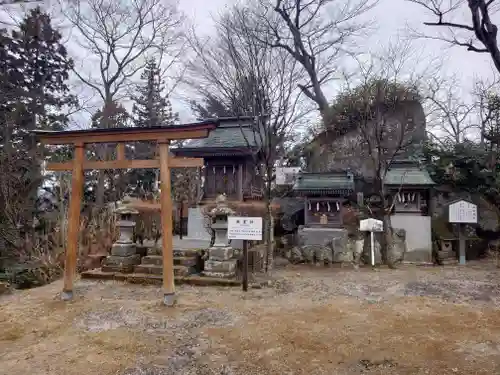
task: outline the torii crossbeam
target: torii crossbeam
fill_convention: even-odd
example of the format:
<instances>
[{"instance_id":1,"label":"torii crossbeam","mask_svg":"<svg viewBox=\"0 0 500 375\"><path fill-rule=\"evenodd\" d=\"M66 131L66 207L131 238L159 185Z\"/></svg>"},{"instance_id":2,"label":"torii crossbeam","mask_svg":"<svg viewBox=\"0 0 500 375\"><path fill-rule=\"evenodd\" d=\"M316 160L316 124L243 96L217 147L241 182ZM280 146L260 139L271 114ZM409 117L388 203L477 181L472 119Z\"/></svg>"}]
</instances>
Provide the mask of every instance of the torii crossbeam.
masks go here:
<instances>
[{"instance_id":1,"label":"torii crossbeam","mask_svg":"<svg viewBox=\"0 0 500 375\"><path fill-rule=\"evenodd\" d=\"M72 162L60 163L48 163L45 169L55 171L72 171L72 179L70 205L68 213L68 232L65 259L64 284L61 296L63 300L71 300L73 296L73 287L76 270L81 203L83 194L84 176L84 170L97 169L134 169L159 168L161 181L161 216L162 234L164 303L168 306L173 306L176 300L174 283L173 260L173 231L170 168L183 167L203 167L204 160L200 158L178 158L170 156L169 145L171 140L177 140L205 138L218 126L218 120L211 120L199 123L147 128L125 128L95 129L57 132L35 131L34 133L43 145L59 145L66 144L74 146L74 158ZM154 160L125 160L125 144L136 141L156 141L159 149L159 158ZM117 143L117 160L93 161L85 160L85 145L95 143Z\"/></svg>"}]
</instances>

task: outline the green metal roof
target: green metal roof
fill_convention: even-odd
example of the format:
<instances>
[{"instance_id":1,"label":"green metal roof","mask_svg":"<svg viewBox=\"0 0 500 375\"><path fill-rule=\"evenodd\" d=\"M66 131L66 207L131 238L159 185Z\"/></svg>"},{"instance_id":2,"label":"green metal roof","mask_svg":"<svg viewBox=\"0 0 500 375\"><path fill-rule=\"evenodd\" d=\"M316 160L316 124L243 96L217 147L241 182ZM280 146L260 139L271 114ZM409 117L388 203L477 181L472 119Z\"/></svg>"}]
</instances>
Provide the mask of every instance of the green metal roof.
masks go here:
<instances>
[{"instance_id":1,"label":"green metal roof","mask_svg":"<svg viewBox=\"0 0 500 375\"><path fill-rule=\"evenodd\" d=\"M344 172L332 172L328 173L303 173L299 175L292 190L299 192L323 192L346 193L354 192L354 181L353 177Z\"/></svg>"},{"instance_id":2,"label":"green metal roof","mask_svg":"<svg viewBox=\"0 0 500 375\"><path fill-rule=\"evenodd\" d=\"M422 185L426 186L431 185L435 185L435 183L431 178L428 172L423 168L419 166L417 162L411 161L399 161L393 163L387 173L384 181L386 185Z\"/></svg>"},{"instance_id":3,"label":"green metal roof","mask_svg":"<svg viewBox=\"0 0 500 375\"><path fill-rule=\"evenodd\" d=\"M260 136L253 129L253 124L250 119L239 122L238 120L223 122L214 130L212 130L207 138L191 140L183 146L183 149L217 149L240 148L256 147L260 142Z\"/></svg>"}]
</instances>

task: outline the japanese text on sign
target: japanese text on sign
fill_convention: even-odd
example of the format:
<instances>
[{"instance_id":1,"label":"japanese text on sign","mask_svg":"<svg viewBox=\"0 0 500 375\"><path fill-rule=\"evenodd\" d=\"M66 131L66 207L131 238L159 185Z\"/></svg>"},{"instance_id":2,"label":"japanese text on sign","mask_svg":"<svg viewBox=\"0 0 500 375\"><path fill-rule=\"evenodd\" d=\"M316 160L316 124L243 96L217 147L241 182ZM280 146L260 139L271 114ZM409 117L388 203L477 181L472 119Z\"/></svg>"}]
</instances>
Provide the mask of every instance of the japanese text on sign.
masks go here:
<instances>
[{"instance_id":1,"label":"japanese text on sign","mask_svg":"<svg viewBox=\"0 0 500 375\"><path fill-rule=\"evenodd\" d=\"M238 239L243 240L262 240L262 232L263 222L261 217L244 217L228 216L228 240L234 240Z\"/></svg>"},{"instance_id":2,"label":"japanese text on sign","mask_svg":"<svg viewBox=\"0 0 500 375\"><path fill-rule=\"evenodd\" d=\"M459 201L454 203L449 206L449 223L477 223L477 205L473 204L466 201Z\"/></svg>"}]
</instances>

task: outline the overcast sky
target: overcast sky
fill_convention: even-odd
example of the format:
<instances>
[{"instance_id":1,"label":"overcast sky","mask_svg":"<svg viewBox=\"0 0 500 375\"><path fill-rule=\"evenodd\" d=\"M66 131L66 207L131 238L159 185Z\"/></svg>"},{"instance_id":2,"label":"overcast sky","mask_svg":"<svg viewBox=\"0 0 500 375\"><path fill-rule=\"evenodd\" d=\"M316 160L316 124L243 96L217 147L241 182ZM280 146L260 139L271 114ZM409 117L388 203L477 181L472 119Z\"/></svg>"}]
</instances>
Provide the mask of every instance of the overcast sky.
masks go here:
<instances>
[{"instance_id":1,"label":"overcast sky","mask_svg":"<svg viewBox=\"0 0 500 375\"><path fill-rule=\"evenodd\" d=\"M427 27L421 24L425 21L433 21L432 17L421 7L403 0L381 0L377 7L369 12L366 16L376 21L377 29L368 40L363 41L369 44L371 48L383 47L391 40L407 36L409 28L421 30L436 35L444 31ZM429 58L440 56L444 56L444 74L450 74L455 73L459 75L462 86L456 88L466 95L471 89L475 76L492 77L493 73L491 61L488 54L479 54L467 51L463 48L457 47L450 48L443 42L432 40L422 40L415 43L417 47L424 48L423 53ZM209 33L213 23L212 18L235 1L227 0L183 0L179 3L181 8L195 24L198 31ZM189 117L189 110L185 107L181 112L184 118ZM326 91L332 96L335 92L335 87L331 87ZM455 17L467 17L466 13Z\"/></svg>"},{"instance_id":2,"label":"overcast sky","mask_svg":"<svg viewBox=\"0 0 500 375\"><path fill-rule=\"evenodd\" d=\"M436 33L440 31L422 25L423 21L433 19L420 7L403 0L380 0L379 5L365 16L376 22L377 28L370 37L361 41L374 51L385 46L399 37L404 37L408 35L408 27L414 28L431 33ZM457 73L460 77L460 86L455 88L466 94L470 91L475 76L492 77L493 71L489 55L469 52L462 48L456 47L447 50L444 42L426 40L417 42L416 46L421 48L427 58L438 56L443 56L445 60L444 65L444 74ZM196 28L197 32L203 34L210 34L213 29L213 18L222 12L229 4L233 4L236 0L180 0L179 5L181 10L186 14L190 21ZM186 93L177 90L172 98L174 110L179 112L182 121L192 120L193 116L186 102ZM328 96L333 98L336 92L336 88L333 84L325 90Z\"/></svg>"}]
</instances>

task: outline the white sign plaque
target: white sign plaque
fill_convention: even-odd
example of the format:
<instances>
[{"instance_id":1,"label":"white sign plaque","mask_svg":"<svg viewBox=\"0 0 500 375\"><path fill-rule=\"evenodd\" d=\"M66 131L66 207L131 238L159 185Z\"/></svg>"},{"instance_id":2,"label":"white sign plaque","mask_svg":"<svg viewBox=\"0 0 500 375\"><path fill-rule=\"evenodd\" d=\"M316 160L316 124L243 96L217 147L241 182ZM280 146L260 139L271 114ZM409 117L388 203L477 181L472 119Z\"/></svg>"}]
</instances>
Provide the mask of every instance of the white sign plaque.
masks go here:
<instances>
[{"instance_id":1,"label":"white sign plaque","mask_svg":"<svg viewBox=\"0 0 500 375\"><path fill-rule=\"evenodd\" d=\"M262 217L244 217L228 216L228 240L262 240L263 224Z\"/></svg>"},{"instance_id":2,"label":"white sign plaque","mask_svg":"<svg viewBox=\"0 0 500 375\"><path fill-rule=\"evenodd\" d=\"M360 231L375 232L382 232L383 230L383 222L380 220L378 220L371 218L363 220L360 221Z\"/></svg>"},{"instance_id":3,"label":"white sign plaque","mask_svg":"<svg viewBox=\"0 0 500 375\"><path fill-rule=\"evenodd\" d=\"M463 200L461 200L456 202L449 205L449 223L477 223L478 218L477 217L477 207L476 205Z\"/></svg>"}]
</instances>

